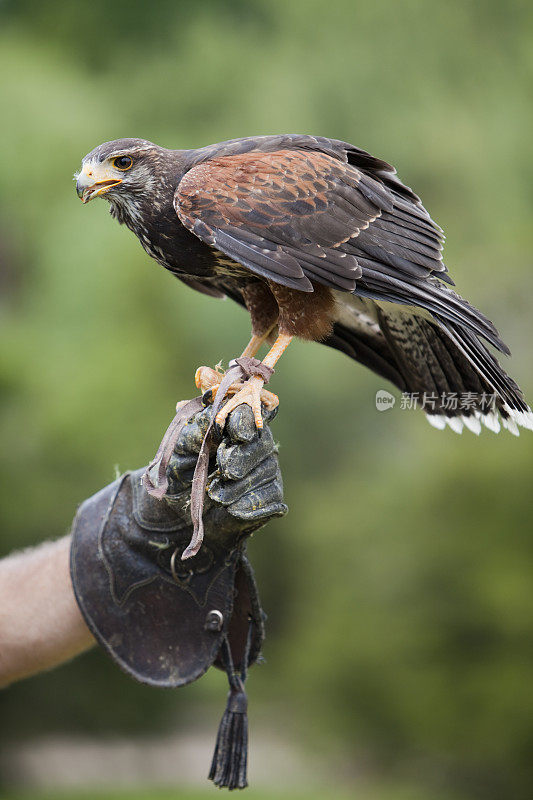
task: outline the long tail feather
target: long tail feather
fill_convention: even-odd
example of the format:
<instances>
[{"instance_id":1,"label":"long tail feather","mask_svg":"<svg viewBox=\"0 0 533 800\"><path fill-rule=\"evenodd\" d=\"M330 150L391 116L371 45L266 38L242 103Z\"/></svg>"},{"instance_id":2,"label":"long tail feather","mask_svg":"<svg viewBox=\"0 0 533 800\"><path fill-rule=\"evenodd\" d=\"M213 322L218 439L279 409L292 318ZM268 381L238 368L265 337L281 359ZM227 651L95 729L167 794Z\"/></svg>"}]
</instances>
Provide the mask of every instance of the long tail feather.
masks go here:
<instances>
[{"instance_id":1,"label":"long tail feather","mask_svg":"<svg viewBox=\"0 0 533 800\"><path fill-rule=\"evenodd\" d=\"M496 433L500 428L500 423L512 433L518 434L518 426L533 429L533 415L516 383L503 369L497 360L472 330L449 318L425 315L416 309L389 303L385 304L353 297L349 302L343 297L343 309L326 344L340 350L390 381L405 393L413 396L415 404L424 410L430 423L437 428L449 427L459 434L465 427L474 433L479 434L483 425ZM368 313L362 313L365 305Z\"/></svg>"}]
</instances>

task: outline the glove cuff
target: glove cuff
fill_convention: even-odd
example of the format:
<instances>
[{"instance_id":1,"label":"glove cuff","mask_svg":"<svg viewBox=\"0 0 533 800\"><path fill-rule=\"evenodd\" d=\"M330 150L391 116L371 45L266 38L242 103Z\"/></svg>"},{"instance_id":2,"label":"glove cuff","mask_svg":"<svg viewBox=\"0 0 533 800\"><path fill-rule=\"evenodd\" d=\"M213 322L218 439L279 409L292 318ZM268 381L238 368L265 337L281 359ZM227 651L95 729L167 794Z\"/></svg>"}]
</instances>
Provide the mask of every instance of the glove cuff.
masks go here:
<instances>
[{"instance_id":1,"label":"glove cuff","mask_svg":"<svg viewBox=\"0 0 533 800\"><path fill-rule=\"evenodd\" d=\"M263 618L252 569L246 557L242 537L217 537L205 542L198 554L184 562L179 557L190 541L190 527L163 502L150 497L140 483L143 470L124 475L81 505L72 526L71 573L76 599L88 626L97 640L121 668L141 682L164 687L177 687L198 679L212 664L223 666L218 653L227 635L235 669L246 667L257 661L264 635ZM251 626L251 643L246 641Z\"/></svg>"}]
</instances>

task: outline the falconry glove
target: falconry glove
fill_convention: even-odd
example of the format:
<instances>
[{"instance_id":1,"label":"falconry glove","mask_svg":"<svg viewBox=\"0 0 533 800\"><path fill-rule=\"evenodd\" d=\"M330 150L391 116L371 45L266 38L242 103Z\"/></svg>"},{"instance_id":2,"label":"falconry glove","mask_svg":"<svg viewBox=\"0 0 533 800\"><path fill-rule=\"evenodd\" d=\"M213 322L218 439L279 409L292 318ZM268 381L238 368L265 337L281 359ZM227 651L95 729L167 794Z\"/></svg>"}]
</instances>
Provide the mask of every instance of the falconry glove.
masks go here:
<instances>
[{"instance_id":1,"label":"falconry glove","mask_svg":"<svg viewBox=\"0 0 533 800\"><path fill-rule=\"evenodd\" d=\"M212 664L227 671L230 688L227 707L221 723L210 775L215 784L233 789L246 787L247 729L245 682L248 667L257 661L264 636L264 619L251 566L246 555L246 538L273 517L285 515L282 481L274 441L268 424L273 415L265 415L263 429L258 432L249 406L239 406L230 416L222 437L209 439L207 479L203 509L203 542L196 555L181 559L192 538L191 489L197 459L214 411L211 405L194 414L181 428L166 470L167 491L160 500L148 493L142 484L143 469L127 473L80 505L72 527L71 572L76 599L88 626L99 643L122 668L139 681L161 687L179 687L199 678Z\"/></svg>"}]
</instances>

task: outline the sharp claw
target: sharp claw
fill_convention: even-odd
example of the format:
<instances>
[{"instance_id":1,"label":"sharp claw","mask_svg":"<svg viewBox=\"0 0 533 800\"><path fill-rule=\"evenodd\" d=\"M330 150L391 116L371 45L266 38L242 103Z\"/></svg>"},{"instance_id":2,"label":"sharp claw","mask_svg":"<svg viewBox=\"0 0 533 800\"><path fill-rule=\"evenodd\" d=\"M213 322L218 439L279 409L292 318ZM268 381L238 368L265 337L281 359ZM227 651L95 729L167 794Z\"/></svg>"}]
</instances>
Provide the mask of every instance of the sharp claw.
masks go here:
<instances>
[{"instance_id":1,"label":"sharp claw","mask_svg":"<svg viewBox=\"0 0 533 800\"><path fill-rule=\"evenodd\" d=\"M216 416L216 423L223 428L228 415L241 404L246 404L251 407L254 417L255 424L258 429L262 429L263 425L261 410L261 400L262 380L256 377L254 377L246 381L235 395L229 400L226 403Z\"/></svg>"},{"instance_id":2,"label":"sharp claw","mask_svg":"<svg viewBox=\"0 0 533 800\"><path fill-rule=\"evenodd\" d=\"M257 376L243 383L235 383L227 389L227 395L233 395L219 412L214 423L221 435L227 418L231 412L241 404L246 404L251 407L256 427L259 431L263 428L262 407L262 402L267 412L271 412L280 404L277 396L263 388L263 383ZM202 391L202 398L204 405L212 403L218 390L223 374L219 371L202 365L196 370L195 381L197 388Z\"/></svg>"},{"instance_id":3,"label":"sharp claw","mask_svg":"<svg viewBox=\"0 0 533 800\"><path fill-rule=\"evenodd\" d=\"M205 391L202 396L202 403L206 406L212 404L216 393L213 388L210 388Z\"/></svg>"}]
</instances>

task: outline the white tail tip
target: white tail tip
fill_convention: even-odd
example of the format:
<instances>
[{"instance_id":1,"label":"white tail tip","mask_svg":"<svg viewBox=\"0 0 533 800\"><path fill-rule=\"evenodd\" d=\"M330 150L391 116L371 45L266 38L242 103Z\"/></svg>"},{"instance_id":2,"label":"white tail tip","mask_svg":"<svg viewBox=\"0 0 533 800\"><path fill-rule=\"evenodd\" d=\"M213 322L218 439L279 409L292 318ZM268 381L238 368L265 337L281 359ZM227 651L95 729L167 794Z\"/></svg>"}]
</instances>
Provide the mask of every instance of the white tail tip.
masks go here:
<instances>
[{"instance_id":1,"label":"white tail tip","mask_svg":"<svg viewBox=\"0 0 533 800\"><path fill-rule=\"evenodd\" d=\"M505 418L494 411L485 414L475 411L473 416L459 416L449 417L439 414L426 414L427 421L436 429L443 430L448 426L456 433L460 434L465 426L473 433L479 435L483 426L495 433L499 433L502 426L515 436L519 436L519 426L533 431L533 412L529 409L525 411L519 411L504 406L504 410L510 415Z\"/></svg>"}]
</instances>

